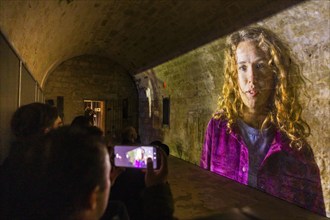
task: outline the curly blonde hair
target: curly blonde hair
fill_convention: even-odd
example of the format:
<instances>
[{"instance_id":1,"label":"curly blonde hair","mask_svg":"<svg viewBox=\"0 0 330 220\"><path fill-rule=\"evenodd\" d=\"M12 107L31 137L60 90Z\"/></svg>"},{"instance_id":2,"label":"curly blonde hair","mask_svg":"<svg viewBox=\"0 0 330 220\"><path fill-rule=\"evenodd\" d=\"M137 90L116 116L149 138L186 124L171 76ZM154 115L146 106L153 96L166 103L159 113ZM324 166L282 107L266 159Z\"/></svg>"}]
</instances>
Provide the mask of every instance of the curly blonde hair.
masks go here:
<instances>
[{"instance_id":1,"label":"curly blonde hair","mask_svg":"<svg viewBox=\"0 0 330 220\"><path fill-rule=\"evenodd\" d=\"M268 64L275 76L275 88L272 99L268 105L269 112L261 127L262 130L265 125L271 122L281 131L286 134L291 141L290 146L299 149L304 145L305 138L310 135L310 126L301 118L302 107L299 101L299 90L305 87L305 81L298 64L293 58L288 47L278 39L274 33L262 27L249 27L234 33L227 38L227 46L225 50L224 79L224 83L222 93L218 100L217 109L213 116L216 119L224 119L228 120L228 131L231 132L233 126L237 119L242 117L243 102L240 97L237 77L238 77L236 57L236 50L239 43L243 41L255 41L260 48L268 54L270 58Z\"/></svg>"}]
</instances>

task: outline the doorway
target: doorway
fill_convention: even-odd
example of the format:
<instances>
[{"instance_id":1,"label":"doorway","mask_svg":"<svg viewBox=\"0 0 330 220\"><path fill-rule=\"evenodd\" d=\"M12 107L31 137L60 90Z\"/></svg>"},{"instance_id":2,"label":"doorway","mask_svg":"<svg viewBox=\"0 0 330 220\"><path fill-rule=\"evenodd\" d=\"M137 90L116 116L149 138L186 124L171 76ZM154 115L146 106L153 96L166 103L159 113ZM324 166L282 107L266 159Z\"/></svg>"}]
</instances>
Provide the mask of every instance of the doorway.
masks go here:
<instances>
[{"instance_id":1,"label":"doorway","mask_svg":"<svg viewBox=\"0 0 330 220\"><path fill-rule=\"evenodd\" d=\"M96 100L84 100L84 107L85 115L87 115L92 116L93 120L93 125L99 127L104 133L105 131L105 103L104 101Z\"/></svg>"}]
</instances>

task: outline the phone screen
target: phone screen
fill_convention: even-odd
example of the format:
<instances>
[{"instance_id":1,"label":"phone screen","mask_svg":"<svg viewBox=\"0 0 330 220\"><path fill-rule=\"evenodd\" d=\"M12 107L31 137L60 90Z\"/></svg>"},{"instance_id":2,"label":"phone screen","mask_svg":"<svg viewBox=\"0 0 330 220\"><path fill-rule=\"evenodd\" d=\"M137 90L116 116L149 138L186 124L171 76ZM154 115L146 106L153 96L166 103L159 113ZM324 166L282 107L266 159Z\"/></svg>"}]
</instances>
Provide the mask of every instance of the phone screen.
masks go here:
<instances>
[{"instance_id":1,"label":"phone screen","mask_svg":"<svg viewBox=\"0 0 330 220\"><path fill-rule=\"evenodd\" d=\"M156 169L157 167L157 148L153 146L128 146L118 145L114 147L114 157L115 155L114 162L115 166L119 167L140 168L146 168L147 164L147 159L150 158L153 160L153 168Z\"/></svg>"}]
</instances>

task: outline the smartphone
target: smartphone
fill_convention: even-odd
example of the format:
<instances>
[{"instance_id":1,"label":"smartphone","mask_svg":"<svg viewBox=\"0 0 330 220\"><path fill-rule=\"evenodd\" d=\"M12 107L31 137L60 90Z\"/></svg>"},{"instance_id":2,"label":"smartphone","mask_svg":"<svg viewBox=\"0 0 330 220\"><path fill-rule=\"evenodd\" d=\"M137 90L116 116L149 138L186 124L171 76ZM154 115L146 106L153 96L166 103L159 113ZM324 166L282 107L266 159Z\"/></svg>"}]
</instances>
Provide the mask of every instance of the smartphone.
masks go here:
<instances>
[{"instance_id":1,"label":"smartphone","mask_svg":"<svg viewBox=\"0 0 330 220\"><path fill-rule=\"evenodd\" d=\"M159 165L159 157L158 148L154 146L131 146L121 145L117 145L115 146L114 147L114 165L118 167L135 168L142 169L147 167L147 159L150 158L153 160L153 167L154 169L158 169Z\"/></svg>"}]
</instances>

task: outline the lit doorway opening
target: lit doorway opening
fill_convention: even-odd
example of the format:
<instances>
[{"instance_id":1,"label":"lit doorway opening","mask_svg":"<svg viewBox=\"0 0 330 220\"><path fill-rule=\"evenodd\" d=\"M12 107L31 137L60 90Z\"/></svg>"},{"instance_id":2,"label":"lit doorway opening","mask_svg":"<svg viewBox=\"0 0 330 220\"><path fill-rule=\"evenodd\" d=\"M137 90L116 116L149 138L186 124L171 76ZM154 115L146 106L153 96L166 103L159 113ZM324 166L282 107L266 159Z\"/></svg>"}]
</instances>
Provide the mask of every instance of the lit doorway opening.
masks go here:
<instances>
[{"instance_id":1,"label":"lit doorway opening","mask_svg":"<svg viewBox=\"0 0 330 220\"><path fill-rule=\"evenodd\" d=\"M104 133L105 129L105 103L104 101L96 100L84 100L84 108L85 114L87 114L93 117L93 125L99 127Z\"/></svg>"}]
</instances>

